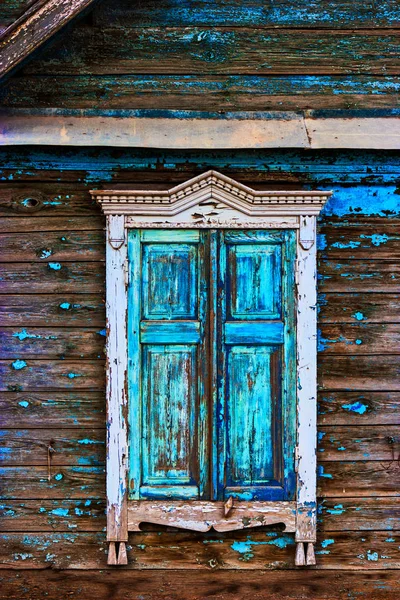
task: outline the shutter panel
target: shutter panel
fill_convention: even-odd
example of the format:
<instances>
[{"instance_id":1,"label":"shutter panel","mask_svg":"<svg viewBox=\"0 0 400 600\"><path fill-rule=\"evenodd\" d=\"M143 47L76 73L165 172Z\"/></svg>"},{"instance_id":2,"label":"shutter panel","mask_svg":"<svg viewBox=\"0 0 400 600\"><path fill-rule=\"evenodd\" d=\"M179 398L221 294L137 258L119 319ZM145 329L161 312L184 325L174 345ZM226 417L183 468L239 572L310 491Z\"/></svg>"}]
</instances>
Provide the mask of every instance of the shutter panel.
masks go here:
<instances>
[{"instance_id":1,"label":"shutter panel","mask_svg":"<svg viewBox=\"0 0 400 600\"><path fill-rule=\"evenodd\" d=\"M130 420L130 498L161 498L192 499L201 498L208 490L208 471L206 449L208 445L207 416L207 386L208 370L206 356L206 340L208 289L204 256L206 232L193 231L133 230L129 232L128 252L129 260L129 307L128 330Z\"/></svg>"},{"instance_id":2,"label":"shutter panel","mask_svg":"<svg viewBox=\"0 0 400 600\"><path fill-rule=\"evenodd\" d=\"M229 231L220 233L219 282L220 287L218 317L220 323L219 422L219 497L225 499L231 496L244 500L286 500L292 498L294 492L295 388L294 269L295 247L295 233L286 231Z\"/></svg>"}]
</instances>

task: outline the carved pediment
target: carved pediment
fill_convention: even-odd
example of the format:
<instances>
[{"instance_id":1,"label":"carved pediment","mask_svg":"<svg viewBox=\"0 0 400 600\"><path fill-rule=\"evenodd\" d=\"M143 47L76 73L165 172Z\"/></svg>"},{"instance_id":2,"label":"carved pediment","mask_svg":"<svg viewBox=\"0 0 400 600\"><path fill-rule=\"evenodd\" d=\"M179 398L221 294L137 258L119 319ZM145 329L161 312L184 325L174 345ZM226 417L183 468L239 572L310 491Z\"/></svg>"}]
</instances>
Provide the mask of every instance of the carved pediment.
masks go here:
<instances>
[{"instance_id":1,"label":"carved pediment","mask_svg":"<svg viewBox=\"0 0 400 600\"><path fill-rule=\"evenodd\" d=\"M161 226L165 227L176 226L181 223L191 227L220 226L225 223L232 227L261 226L262 220L272 217L310 216L318 214L331 193L314 191L257 191L213 170L204 173L168 190L111 190L91 191L92 195L101 206L105 214L124 215L132 217L131 226Z\"/></svg>"}]
</instances>

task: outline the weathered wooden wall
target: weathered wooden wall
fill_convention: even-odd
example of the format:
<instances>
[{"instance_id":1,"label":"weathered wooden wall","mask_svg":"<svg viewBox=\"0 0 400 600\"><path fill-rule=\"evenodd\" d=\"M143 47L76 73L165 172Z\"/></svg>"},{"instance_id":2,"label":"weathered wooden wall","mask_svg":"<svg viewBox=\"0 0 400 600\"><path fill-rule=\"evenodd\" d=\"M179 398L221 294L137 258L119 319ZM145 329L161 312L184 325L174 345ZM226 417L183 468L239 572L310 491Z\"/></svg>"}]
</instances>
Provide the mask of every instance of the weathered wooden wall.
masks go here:
<instances>
[{"instance_id":1,"label":"weathered wooden wall","mask_svg":"<svg viewBox=\"0 0 400 600\"><path fill-rule=\"evenodd\" d=\"M317 599L332 598L333 585L339 598L394 598L399 594L400 542L400 387L399 380L400 328L400 198L397 186L400 174L400 161L396 152L294 152L290 151L228 152L172 152L101 149L26 149L1 151L1 356L1 532L0 554L4 597L11 598L41 598L44 590L54 599L64 577L71 597L84 599L95 592L100 600L113 597L146 598L179 598L263 598L268 585L276 598L299 598L309 592ZM319 528L316 572L263 572L259 570L294 569L294 536L273 531L241 532L228 535L147 531L130 537L128 569L107 574L100 570L106 568L104 460L104 221L87 190L107 184L162 186L181 181L213 167L253 187L333 189L335 193L319 223ZM48 482L48 445L54 448ZM225 570L243 568L246 573L235 576ZM196 592L185 584L188 578L199 588ZM175 569L191 569L188 576ZM53 569L63 569L62 577Z\"/></svg>"},{"instance_id":2,"label":"weathered wooden wall","mask_svg":"<svg viewBox=\"0 0 400 600\"><path fill-rule=\"evenodd\" d=\"M265 110L397 108L400 88L400 6L397 0L368 1L334 0L315 0L305 3L300 0L217 0L173 0L167 1L102 0L85 19L57 36L47 49L39 51L35 59L0 88L0 104L16 107L50 107L108 109L185 109L209 111L244 110ZM4 21L16 16L30 3L19 0L8 0L0 12Z\"/></svg>"}]
</instances>

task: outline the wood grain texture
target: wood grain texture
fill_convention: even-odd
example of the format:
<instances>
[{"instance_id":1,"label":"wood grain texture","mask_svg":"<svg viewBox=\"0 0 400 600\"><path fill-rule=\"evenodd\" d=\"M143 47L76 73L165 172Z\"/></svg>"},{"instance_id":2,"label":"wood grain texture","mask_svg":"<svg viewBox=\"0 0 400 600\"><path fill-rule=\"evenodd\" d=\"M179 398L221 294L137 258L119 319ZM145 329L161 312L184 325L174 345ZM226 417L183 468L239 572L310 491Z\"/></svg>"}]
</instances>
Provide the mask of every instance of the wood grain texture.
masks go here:
<instances>
[{"instance_id":1,"label":"wood grain texture","mask_svg":"<svg viewBox=\"0 0 400 600\"><path fill-rule=\"evenodd\" d=\"M2 600L41 600L45 595L48 600L60 600L60 589L66 590L70 597L82 600L94 596L99 600L109 600L110 593L117 597L139 600L144 596L149 600L205 600L212 597L221 600L264 600L267 589L269 600L300 600L311 597L315 600L348 600L352 595L361 600L371 600L371 592L375 600L393 600L400 592L398 573L390 570L360 571L325 570L319 571L302 570L270 571L245 572L217 571L207 567L206 571L191 571L190 576L190 585L188 585L188 574L184 570L152 571L151 576L146 572L119 569L107 570L22 570L4 569L0 574L3 592L1 596Z\"/></svg>"},{"instance_id":2,"label":"wood grain texture","mask_svg":"<svg viewBox=\"0 0 400 600\"><path fill-rule=\"evenodd\" d=\"M323 75L364 74L386 76L399 74L399 38L396 30L386 29L384 33L380 30L350 30L286 29L243 27L194 27L106 28L82 27L75 28L24 69L24 75L88 75L177 74L185 75L189 74L264 75Z\"/></svg>"},{"instance_id":3,"label":"wood grain texture","mask_svg":"<svg viewBox=\"0 0 400 600\"><path fill-rule=\"evenodd\" d=\"M339 263L334 261L320 259L319 264L319 291L324 292L381 292L396 293L400 291L400 271L399 262L379 261L370 260L369 262L364 261L344 260Z\"/></svg>"},{"instance_id":4,"label":"wood grain texture","mask_svg":"<svg viewBox=\"0 0 400 600\"><path fill-rule=\"evenodd\" d=\"M318 475L318 496L323 497L339 498L352 497L361 497L398 496L400 495L397 481L399 469L397 460L383 461L353 461L349 462L323 461L320 460L317 467Z\"/></svg>"},{"instance_id":5,"label":"wood grain texture","mask_svg":"<svg viewBox=\"0 0 400 600\"><path fill-rule=\"evenodd\" d=\"M27 469L26 467L0 467L1 482L0 499L91 499L105 499L105 467L92 466L80 467L81 466L60 467L51 474L51 482L48 481L48 467L32 466Z\"/></svg>"},{"instance_id":6,"label":"wood grain texture","mask_svg":"<svg viewBox=\"0 0 400 600\"><path fill-rule=\"evenodd\" d=\"M58 293L103 294L105 287L105 268L104 263L84 262L72 262L26 263L0 263L1 293Z\"/></svg>"},{"instance_id":7,"label":"wood grain texture","mask_svg":"<svg viewBox=\"0 0 400 600\"><path fill-rule=\"evenodd\" d=\"M64 359L74 359L78 358L89 359L104 358L105 334L105 329L69 328L43 328L29 327L27 328L0 328L0 358L5 359L22 356L26 359L30 358L39 359L49 358Z\"/></svg>"},{"instance_id":8,"label":"wood grain texture","mask_svg":"<svg viewBox=\"0 0 400 600\"><path fill-rule=\"evenodd\" d=\"M54 183L40 182L38 186L14 183L11 187L3 182L0 185L0 217L13 216L17 217L26 216L40 217L57 216L88 216L92 218L101 211L88 192L89 186L75 181L68 184L63 182ZM45 178L50 177L46 172Z\"/></svg>"},{"instance_id":9,"label":"wood grain texture","mask_svg":"<svg viewBox=\"0 0 400 600\"><path fill-rule=\"evenodd\" d=\"M101 332L106 326L104 301L101 295L76 294L71 292L64 294L56 294L0 295L0 318L3 326L10 326L14 328L27 326L32 327L96 327Z\"/></svg>"},{"instance_id":10,"label":"wood grain texture","mask_svg":"<svg viewBox=\"0 0 400 600\"><path fill-rule=\"evenodd\" d=\"M68 231L55 233L51 232L39 232L33 231L30 235L13 233L7 234L0 234L0 242L2 250L1 257L2 262L46 262L69 261L105 261L105 240L103 231L78 232Z\"/></svg>"},{"instance_id":11,"label":"wood grain texture","mask_svg":"<svg viewBox=\"0 0 400 600\"><path fill-rule=\"evenodd\" d=\"M318 241L320 252L320 257L332 259L361 259L394 260L400 258L400 234L399 236L400 224L397 220L392 221L361 223L357 226L353 224L340 222L333 224L321 224Z\"/></svg>"},{"instance_id":12,"label":"wood grain texture","mask_svg":"<svg viewBox=\"0 0 400 600\"><path fill-rule=\"evenodd\" d=\"M265 569L294 569L294 539L292 534L255 531L240 531L233 534L204 534L201 541L195 533L185 532L163 533L151 532L130 534L128 546L129 562L127 570L148 569L159 569L162 562L163 569L185 568L190 570L215 569L238 569L244 570ZM104 568L106 564L106 545L104 533L41 533L27 537L22 533L3 533L0 537L0 554L2 568L46 569L50 567L83 569ZM317 569L370 570L399 568L400 556L398 545L398 532L367 532L329 532L321 535L316 547L318 562Z\"/></svg>"},{"instance_id":13,"label":"wood grain texture","mask_svg":"<svg viewBox=\"0 0 400 600\"><path fill-rule=\"evenodd\" d=\"M331 323L335 324L344 323L362 323L366 324L373 323L400 323L400 301L399 294L381 293L365 293L361 292L349 293L320 293L318 297L318 320L320 324L325 323Z\"/></svg>"},{"instance_id":14,"label":"wood grain texture","mask_svg":"<svg viewBox=\"0 0 400 600\"><path fill-rule=\"evenodd\" d=\"M104 219L99 215L95 214L88 217L76 217L72 216L68 217L56 217L48 216L44 219L40 219L35 216L28 215L23 217L19 216L14 218L5 218L0 221L1 229L2 233L24 233L27 231L37 232L41 231L46 232L56 232L60 231L60 238L66 233L74 231L84 231L103 230L105 225Z\"/></svg>"},{"instance_id":15,"label":"wood grain texture","mask_svg":"<svg viewBox=\"0 0 400 600\"><path fill-rule=\"evenodd\" d=\"M364 392L320 392L318 396L318 421L320 425L386 425L400 425L400 392L394 392L366 391Z\"/></svg>"},{"instance_id":16,"label":"wood grain texture","mask_svg":"<svg viewBox=\"0 0 400 600\"><path fill-rule=\"evenodd\" d=\"M373 530L377 531L381 530L390 532L399 529L400 510L400 498L381 498L365 498L325 499L318 504L319 517L318 521L320 530L324 532ZM389 532L388 538L391 537Z\"/></svg>"},{"instance_id":17,"label":"wood grain texture","mask_svg":"<svg viewBox=\"0 0 400 600\"><path fill-rule=\"evenodd\" d=\"M400 362L398 356L394 355L380 356L332 356L321 356L319 360L319 377L318 381L319 389L324 390L341 390L346 391L363 390L400 391L400 382L399 378L400 370Z\"/></svg>"},{"instance_id":18,"label":"wood grain texture","mask_svg":"<svg viewBox=\"0 0 400 600\"><path fill-rule=\"evenodd\" d=\"M145 5L132 5L131 0L120 0L116 3L104 2L95 7L93 17L95 25L101 27L131 27L166 26L245 26L258 27L262 26L283 27L308 27L349 28L368 27L375 28L397 26L400 22L400 13L396 0L384 0L377 6L370 0L366 2L343 0L337 0L333 3L326 0L320 0L305 7L301 0L285 0L278 3L272 0L263 3L252 0L219 0L215 2L208 0L169 0L167 11L163 4L155 0L148 0Z\"/></svg>"},{"instance_id":19,"label":"wood grain texture","mask_svg":"<svg viewBox=\"0 0 400 600\"><path fill-rule=\"evenodd\" d=\"M50 445L53 450L51 457L51 471L61 466L94 466L103 465L105 460L105 427L101 429L65 429L61 430L53 429L3 429L0 433L0 465L5 466L48 466L48 449Z\"/></svg>"},{"instance_id":20,"label":"wood grain texture","mask_svg":"<svg viewBox=\"0 0 400 600\"><path fill-rule=\"evenodd\" d=\"M40 500L12 500L2 501L0 508L0 532L10 531L15 532L33 532L60 531L69 532L94 531L99 532L103 530L106 524L105 513L105 502L101 500L79 500L53 500L44 499Z\"/></svg>"},{"instance_id":21,"label":"wood grain texture","mask_svg":"<svg viewBox=\"0 0 400 600\"><path fill-rule=\"evenodd\" d=\"M397 105L396 101L399 88L399 77L393 76L378 78L374 76L272 76L248 75L210 76L189 74L180 76L172 75L68 76L17 76L4 83L0 91L0 102L4 107L27 108L33 105L38 108L51 107L89 109L141 109L168 110L224 111L246 110L261 111L271 110L290 111L314 109L377 109L392 108Z\"/></svg>"},{"instance_id":22,"label":"wood grain texture","mask_svg":"<svg viewBox=\"0 0 400 600\"><path fill-rule=\"evenodd\" d=\"M398 460L400 453L400 427L395 425L375 426L364 425L350 427L334 425L336 426L320 426L318 433L318 456L319 460L336 461L354 461L359 460L394 461Z\"/></svg>"},{"instance_id":23,"label":"wood grain texture","mask_svg":"<svg viewBox=\"0 0 400 600\"><path fill-rule=\"evenodd\" d=\"M81 390L86 389L96 391L103 391L105 383L104 360L91 361L87 360L67 361L25 360L17 358L13 361L0 361L1 390L8 391L37 391L62 389L69 390Z\"/></svg>"},{"instance_id":24,"label":"wood grain texture","mask_svg":"<svg viewBox=\"0 0 400 600\"><path fill-rule=\"evenodd\" d=\"M42 392L35 391L31 392L6 392L0 393L0 411L2 415L2 427L7 428L13 428L17 427L22 429L95 428L103 428L105 424L105 395L104 391L97 392L83 391Z\"/></svg>"},{"instance_id":25,"label":"wood grain texture","mask_svg":"<svg viewBox=\"0 0 400 600\"><path fill-rule=\"evenodd\" d=\"M343 325L322 325L319 331L318 344L319 351L325 355L332 354L361 355L367 355L400 354L400 325L388 323L386 324L368 324L360 322Z\"/></svg>"}]
</instances>

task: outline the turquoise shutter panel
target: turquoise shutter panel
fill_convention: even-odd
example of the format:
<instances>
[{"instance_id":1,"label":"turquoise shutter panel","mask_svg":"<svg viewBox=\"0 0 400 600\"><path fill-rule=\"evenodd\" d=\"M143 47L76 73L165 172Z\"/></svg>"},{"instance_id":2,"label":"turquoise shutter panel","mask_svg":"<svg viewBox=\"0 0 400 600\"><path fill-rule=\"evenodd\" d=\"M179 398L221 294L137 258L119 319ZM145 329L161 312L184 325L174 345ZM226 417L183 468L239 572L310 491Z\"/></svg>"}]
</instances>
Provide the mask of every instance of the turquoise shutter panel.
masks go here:
<instances>
[{"instance_id":1,"label":"turquoise shutter panel","mask_svg":"<svg viewBox=\"0 0 400 600\"><path fill-rule=\"evenodd\" d=\"M244 500L287 500L293 498L295 486L294 467L296 387L294 296L295 233L288 231L227 231L220 233L218 320L220 324L218 433L219 479L218 497L224 499L231 496Z\"/></svg>"},{"instance_id":2,"label":"turquoise shutter panel","mask_svg":"<svg viewBox=\"0 0 400 600\"><path fill-rule=\"evenodd\" d=\"M208 285L204 257L206 232L191 231L133 230L129 232L128 247L129 273L128 317L129 419L129 489L131 499L153 498L197 499L209 492L209 471L206 452L209 432L207 422L208 390L205 383L208 378L207 343Z\"/></svg>"}]
</instances>

